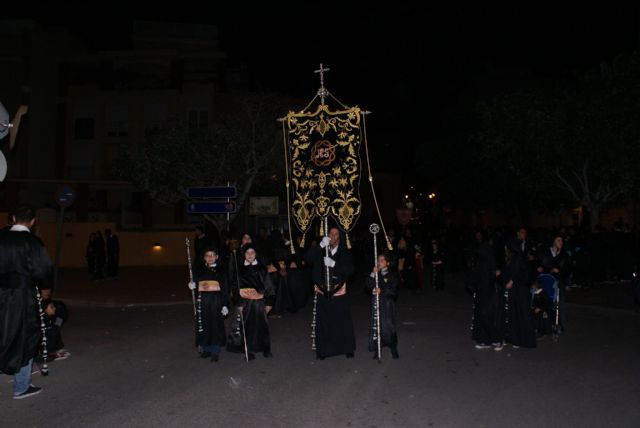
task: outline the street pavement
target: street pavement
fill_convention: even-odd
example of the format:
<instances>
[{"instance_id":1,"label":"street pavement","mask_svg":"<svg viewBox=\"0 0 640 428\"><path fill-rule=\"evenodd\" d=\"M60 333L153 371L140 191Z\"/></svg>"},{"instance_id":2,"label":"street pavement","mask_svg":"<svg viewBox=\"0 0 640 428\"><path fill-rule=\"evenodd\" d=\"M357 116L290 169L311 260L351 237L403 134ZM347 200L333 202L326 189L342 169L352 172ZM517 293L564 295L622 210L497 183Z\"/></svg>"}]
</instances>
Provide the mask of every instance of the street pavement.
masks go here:
<instances>
[{"instance_id":1,"label":"street pavement","mask_svg":"<svg viewBox=\"0 0 640 428\"><path fill-rule=\"evenodd\" d=\"M310 348L310 308L270 320L274 358L244 362L242 355L223 352L218 363L198 358L193 338L193 314L182 269L124 271L120 279L98 283L87 281L81 272L66 272L57 295L70 303L71 317L62 334L72 358L51 363L49 377L34 376L33 383L44 388L40 395L24 400L11 400L10 376L0 376L0 427L202 427L206 426L287 427L640 427L640 316L632 311L573 304L568 307L566 332L557 343L548 338L539 341L537 349L476 350L470 339L471 300L454 280L444 292L416 295L407 291L399 297L399 360L392 360L386 348L380 364L367 352L368 298L350 289L357 340L356 358L333 357L317 362Z\"/></svg>"}]
</instances>

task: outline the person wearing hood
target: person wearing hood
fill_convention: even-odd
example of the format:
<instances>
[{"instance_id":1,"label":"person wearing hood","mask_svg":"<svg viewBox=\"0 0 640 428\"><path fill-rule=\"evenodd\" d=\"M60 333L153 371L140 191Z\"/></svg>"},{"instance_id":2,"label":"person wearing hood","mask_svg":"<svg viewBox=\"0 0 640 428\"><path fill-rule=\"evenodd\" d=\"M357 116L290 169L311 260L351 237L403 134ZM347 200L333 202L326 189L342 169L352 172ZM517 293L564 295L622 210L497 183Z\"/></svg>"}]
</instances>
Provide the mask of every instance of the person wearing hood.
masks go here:
<instances>
[{"instance_id":1,"label":"person wearing hood","mask_svg":"<svg viewBox=\"0 0 640 428\"><path fill-rule=\"evenodd\" d=\"M265 358L272 357L271 348L270 331L267 317L272 307L275 294L273 285L265 265L258 261L255 247L251 244L247 243L244 247L242 260L236 260L239 265L236 270L236 275L231 277L231 281L235 283L233 289L234 301L237 313L232 323L231 339L227 349L232 352L244 352L243 331L245 336L249 359L254 359L257 352L262 352Z\"/></svg>"}]
</instances>

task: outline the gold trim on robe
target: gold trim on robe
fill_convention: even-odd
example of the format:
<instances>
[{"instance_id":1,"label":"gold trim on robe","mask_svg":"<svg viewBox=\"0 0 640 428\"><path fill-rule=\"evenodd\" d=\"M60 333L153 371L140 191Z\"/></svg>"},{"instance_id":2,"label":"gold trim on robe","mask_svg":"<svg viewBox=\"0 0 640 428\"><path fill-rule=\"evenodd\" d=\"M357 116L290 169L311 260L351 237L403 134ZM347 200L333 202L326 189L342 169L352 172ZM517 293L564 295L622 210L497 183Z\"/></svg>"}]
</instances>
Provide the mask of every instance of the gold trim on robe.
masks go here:
<instances>
[{"instance_id":1,"label":"gold trim on robe","mask_svg":"<svg viewBox=\"0 0 640 428\"><path fill-rule=\"evenodd\" d=\"M248 300L259 300L264 298L264 294L258 292L256 289L252 288L241 288L240 290L240 294L241 298Z\"/></svg>"},{"instance_id":2,"label":"gold trim on robe","mask_svg":"<svg viewBox=\"0 0 640 428\"><path fill-rule=\"evenodd\" d=\"M338 297L341 296L345 295L347 290L347 286L346 282L343 284L345 285L340 284L336 287L340 287L340 285L342 285L342 286L339 290L335 292L334 296Z\"/></svg>"},{"instance_id":3,"label":"gold trim on robe","mask_svg":"<svg viewBox=\"0 0 640 428\"><path fill-rule=\"evenodd\" d=\"M198 291L203 292L216 292L221 290L219 282L214 280L204 280L198 282Z\"/></svg>"},{"instance_id":4,"label":"gold trim on robe","mask_svg":"<svg viewBox=\"0 0 640 428\"><path fill-rule=\"evenodd\" d=\"M343 283L338 284L332 288L335 288L333 289L339 288L339 290L334 293L333 296L335 296L339 297L345 295L347 291L347 283L345 282ZM324 285L321 287L317 285L314 285L314 291L318 294L324 294L326 290L325 286Z\"/></svg>"}]
</instances>

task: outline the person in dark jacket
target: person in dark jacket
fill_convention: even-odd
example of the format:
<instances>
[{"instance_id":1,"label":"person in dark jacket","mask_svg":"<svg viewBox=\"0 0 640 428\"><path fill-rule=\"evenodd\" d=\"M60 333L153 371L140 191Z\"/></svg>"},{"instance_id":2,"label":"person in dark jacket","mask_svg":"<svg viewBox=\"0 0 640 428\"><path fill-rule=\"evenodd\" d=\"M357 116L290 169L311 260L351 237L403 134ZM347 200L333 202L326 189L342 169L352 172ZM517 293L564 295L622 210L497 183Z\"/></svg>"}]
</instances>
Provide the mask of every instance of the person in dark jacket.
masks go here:
<instances>
[{"instance_id":1,"label":"person in dark jacket","mask_svg":"<svg viewBox=\"0 0 640 428\"><path fill-rule=\"evenodd\" d=\"M45 249L40 240L29 232L35 224L35 211L32 207L24 205L16 208L13 214L12 227L0 234L0 371L6 374L14 375L13 394L14 399L22 399L39 393L42 389L31 385L32 363L37 354L40 343L40 330L38 320L37 286L50 275L51 262Z\"/></svg>"}]
</instances>

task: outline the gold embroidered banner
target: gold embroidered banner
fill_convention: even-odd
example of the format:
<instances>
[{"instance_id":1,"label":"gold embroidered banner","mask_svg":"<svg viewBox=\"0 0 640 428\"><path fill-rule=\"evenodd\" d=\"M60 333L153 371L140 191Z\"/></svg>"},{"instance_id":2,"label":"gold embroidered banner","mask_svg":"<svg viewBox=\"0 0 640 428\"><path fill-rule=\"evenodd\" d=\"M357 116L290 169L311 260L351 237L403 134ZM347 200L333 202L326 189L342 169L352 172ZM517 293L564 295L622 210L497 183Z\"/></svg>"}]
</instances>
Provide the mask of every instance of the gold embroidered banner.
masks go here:
<instances>
[{"instance_id":1,"label":"gold embroidered banner","mask_svg":"<svg viewBox=\"0 0 640 428\"><path fill-rule=\"evenodd\" d=\"M361 211L361 202L359 192L361 172L360 147L361 143L361 110L356 107L331 112L328 106L320 103L315 112L290 112L286 118L289 158L293 200L291 206L295 222L300 231L306 234L315 218L330 215L345 232L351 231Z\"/></svg>"}]
</instances>

